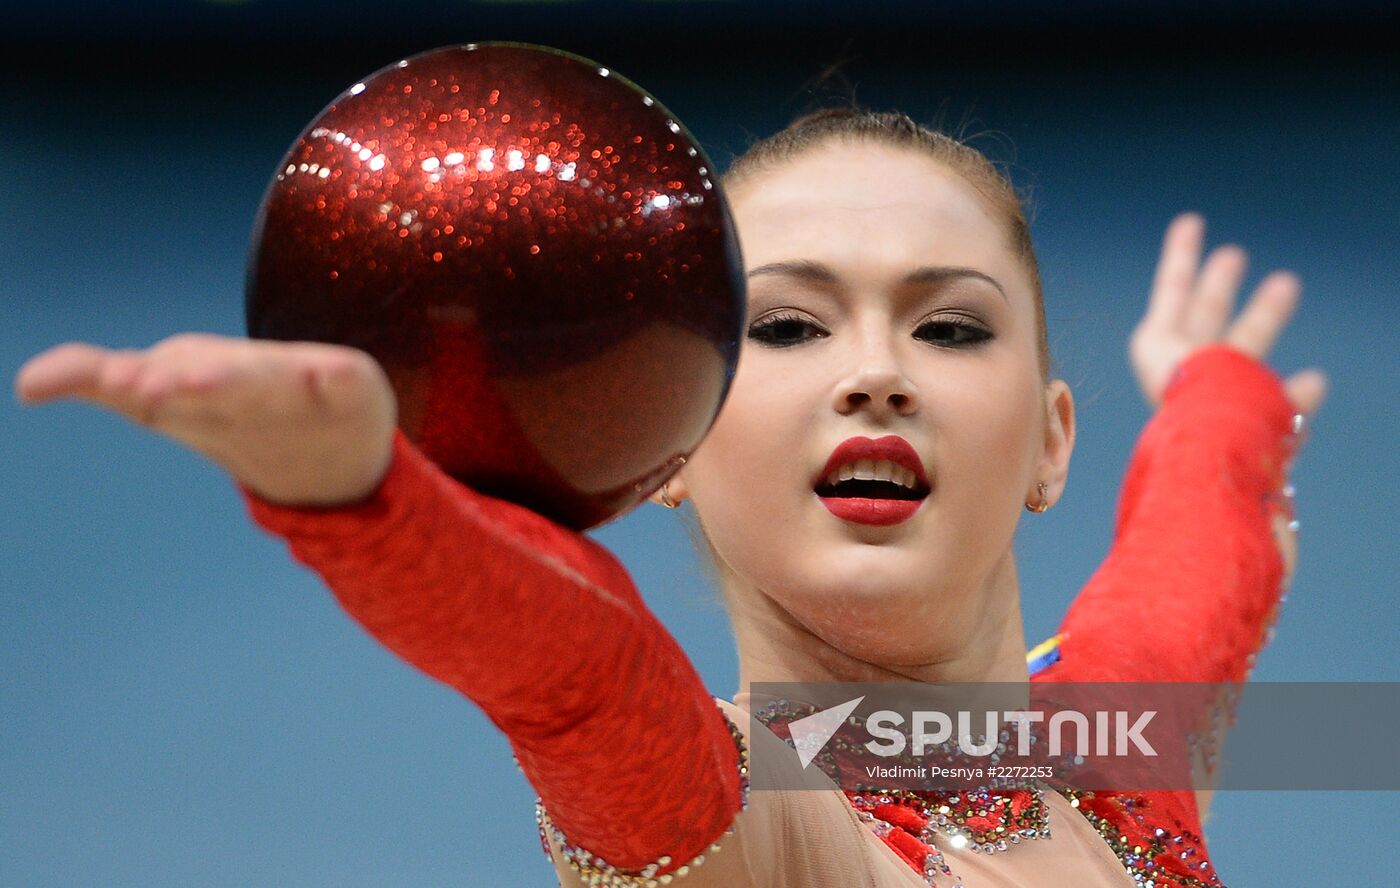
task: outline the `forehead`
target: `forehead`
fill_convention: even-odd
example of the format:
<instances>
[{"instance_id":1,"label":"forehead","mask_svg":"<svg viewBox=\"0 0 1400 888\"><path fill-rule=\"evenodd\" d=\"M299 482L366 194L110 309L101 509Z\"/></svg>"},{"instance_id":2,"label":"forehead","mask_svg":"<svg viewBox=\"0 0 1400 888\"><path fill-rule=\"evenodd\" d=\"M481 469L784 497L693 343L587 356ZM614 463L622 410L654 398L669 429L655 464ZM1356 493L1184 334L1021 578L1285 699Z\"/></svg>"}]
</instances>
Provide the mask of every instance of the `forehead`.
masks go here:
<instances>
[{"instance_id":1,"label":"forehead","mask_svg":"<svg viewBox=\"0 0 1400 888\"><path fill-rule=\"evenodd\" d=\"M729 194L746 267L784 260L815 259L853 276L894 275L916 265L946 264L977 268L1000 278L1014 273L1015 262L1002 226L994 220L983 199L964 179L939 162L910 149L863 142L833 142L753 173Z\"/></svg>"}]
</instances>

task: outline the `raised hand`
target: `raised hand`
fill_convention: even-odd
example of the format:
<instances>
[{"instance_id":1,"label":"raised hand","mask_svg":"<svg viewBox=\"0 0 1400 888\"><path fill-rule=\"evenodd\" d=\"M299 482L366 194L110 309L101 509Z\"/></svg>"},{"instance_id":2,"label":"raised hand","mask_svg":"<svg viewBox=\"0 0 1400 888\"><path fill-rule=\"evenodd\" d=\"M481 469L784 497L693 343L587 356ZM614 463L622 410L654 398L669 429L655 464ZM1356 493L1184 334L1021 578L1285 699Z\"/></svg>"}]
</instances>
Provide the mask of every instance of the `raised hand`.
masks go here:
<instances>
[{"instance_id":1,"label":"raised hand","mask_svg":"<svg viewBox=\"0 0 1400 888\"><path fill-rule=\"evenodd\" d=\"M1238 317L1231 321L1237 293L1247 266L1247 255L1239 246L1227 245L1214 249L1202 267L1201 260L1205 222L1197 213L1178 214L1167 229L1147 311L1130 336L1129 358L1146 400L1156 408L1175 367L1196 348L1222 341L1263 361L1294 313L1300 298L1301 284L1295 274L1277 270L1263 279ZM1321 371L1311 368L1294 373L1285 380L1285 390L1296 411L1308 422L1326 397L1327 378ZM1272 529L1284 562L1285 584L1290 583L1297 563L1296 522L1292 521L1291 502L1287 512L1275 512ZM1290 501L1291 489L1283 494Z\"/></svg>"},{"instance_id":2,"label":"raised hand","mask_svg":"<svg viewBox=\"0 0 1400 888\"><path fill-rule=\"evenodd\" d=\"M1184 213L1176 217L1167 229L1147 311L1129 338L1129 358L1146 400L1154 407L1160 404L1164 388L1176 366L1196 348L1223 341L1263 361L1294 313L1300 298L1301 282L1288 271L1274 271L1260 283L1238 317L1231 321L1237 293L1247 266L1246 251L1232 244L1215 248L1202 267L1201 260L1205 222L1197 213ZM1297 372L1285 380L1286 391L1299 412L1309 416L1317 410L1326 395L1326 376L1315 368Z\"/></svg>"},{"instance_id":3,"label":"raised hand","mask_svg":"<svg viewBox=\"0 0 1400 888\"><path fill-rule=\"evenodd\" d=\"M102 406L183 443L219 463L249 489L273 503L307 506L335 506L362 499L374 491L389 466L396 419L396 399L384 371L370 355L354 348L320 343L254 340L186 332L168 338L145 350L112 350L81 342L62 343L30 359L19 371L14 385L18 399L30 405L71 397Z\"/></svg>"}]
</instances>

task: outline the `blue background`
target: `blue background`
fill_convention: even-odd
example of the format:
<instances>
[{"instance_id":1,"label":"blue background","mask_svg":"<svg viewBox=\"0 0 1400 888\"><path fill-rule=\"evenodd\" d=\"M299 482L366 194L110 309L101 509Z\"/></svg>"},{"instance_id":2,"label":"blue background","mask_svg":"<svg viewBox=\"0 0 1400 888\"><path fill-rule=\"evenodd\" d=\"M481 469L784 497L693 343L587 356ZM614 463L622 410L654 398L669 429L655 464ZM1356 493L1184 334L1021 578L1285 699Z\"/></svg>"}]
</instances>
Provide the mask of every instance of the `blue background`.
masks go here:
<instances>
[{"instance_id":1,"label":"blue background","mask_svg":"<svg viewBox=\"0 0 1400 888\"><path fill-rule=\"evenodd\" d=\"M449 43L505 38L554 45L594 58L649 88L696 133L717 165L846 81L862 102L985 134L973 142L1007 163L1031 197L1056 368L1077 394L1079 435L1068 492L1053 511L1023 520L1017 542L1029 644L1046 637L1107 550L1122 469L1147 412L1125 359L1127 336L1143 310L1163 228L1180 209L1206 215L1209 244L1242 243L1253 259L1243 296L1271 268L1293 268L1305 283L1301 310L1270 359L1282 373L1317 365L1332 387L1296 468L1302 561L1274 642L1260 654L1256 681L1396 681L1400 416L1396 412L1400 268L1400 67L1390 58L1396 15L1364 2L1255 18L1260 3L1209 12L1203 3L1117 13L1103 4L906 5L677 3L153 4L143 14L96 2L14 11L0 40L0 159L7 211L0 222L0 371L9 380L28 356L67 338L138 348L185 329L241 335L243 269L252 220L265 185L294 136L341 88L398 57ZM503 738L471 702L396 659L349 620L317 580L249 522L230 480L210 463L113 415L73 402L31 409L0 400L0 885L554 885L534 831L532 796ZM1328 884L1383 884L1397 825L1395 794L1227 791L1216 798L1206 835L1229 885L1314 885L1318 861ZM738 676L727 621L675 515L649 503L594 533L620 557L716 695L732 696ZM838 79L813 88L812 78L839 61Z\"/></svg>"}]
</instances>

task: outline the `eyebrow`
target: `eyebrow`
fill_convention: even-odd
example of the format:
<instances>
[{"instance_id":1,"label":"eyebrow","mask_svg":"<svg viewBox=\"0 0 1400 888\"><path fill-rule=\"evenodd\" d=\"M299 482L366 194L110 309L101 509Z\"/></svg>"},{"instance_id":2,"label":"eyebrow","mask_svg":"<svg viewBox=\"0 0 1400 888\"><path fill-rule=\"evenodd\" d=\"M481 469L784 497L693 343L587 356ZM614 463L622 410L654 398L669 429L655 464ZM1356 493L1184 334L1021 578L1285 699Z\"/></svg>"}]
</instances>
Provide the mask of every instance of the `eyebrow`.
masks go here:
<instances>
[{"instance_id":1,"label":"eyebrow","mask_svg":"<svg viewBox=\"0 0 1400 888\"><path fill-rule=\"evenodd\" d=\"M747 272L748 279L768 275L782 275L794 277L810 282L830 285L839 284L840 278L832 269L821 263L810 260L791 260L764 264ZM924 266L907 273L901 281L902 285L917 284L935 284L961 278L972 278L988 282L1000 293L1003 299L1009 301L1005 289L992 277L975 269L951 266Z\"/></svg>"}]
</instances>

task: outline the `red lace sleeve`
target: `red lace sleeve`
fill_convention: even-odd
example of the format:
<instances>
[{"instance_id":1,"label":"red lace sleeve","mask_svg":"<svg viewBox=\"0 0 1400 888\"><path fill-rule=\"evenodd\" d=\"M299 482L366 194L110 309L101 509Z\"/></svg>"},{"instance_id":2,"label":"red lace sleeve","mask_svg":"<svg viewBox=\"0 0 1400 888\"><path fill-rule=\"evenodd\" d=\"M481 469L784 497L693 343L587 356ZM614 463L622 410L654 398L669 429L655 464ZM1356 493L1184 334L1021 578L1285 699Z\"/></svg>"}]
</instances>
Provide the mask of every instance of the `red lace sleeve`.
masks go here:
<instances>
[{"instance_id":1,"label":"red lace sleeve","mask_svg":"<svg viewBox=\"0 0 1400 888\"><path fill-rule=\"evenodd\" d=\"M480 493L446 476L398 431L391 465L379 488L365 501L336 509L276 506L240 486L254 521L287 541L295 558L320 574L346 610L377 639L412 664L471 698L508 737L521 767L559 830L593 855L590 865L665 874L690 861L728 830L746 799L742 742L674 639L646 607L624 567L603 545L519 505Z\"/></svg>"},{"instance_id":2,"label":"red lace sleeve","mask_svg":"<svg viewBox=\"0 0 1400 888\"><path fill-rule=\"evenodd\" d=\"M1130 461L1119 502L1111 552L1070 607L1061 628L1060 661L1040 675L1048 680L1226 682L1244 680L1272 622L1280 599L1283 565L1271 525L1286 467L1297 438L1293 428L1294 410L1277 375L1265 364L1226 344L1200 348L1183 362L1166 390L1161 408L1144 429Z\"/></svg>"}]
</instances>

